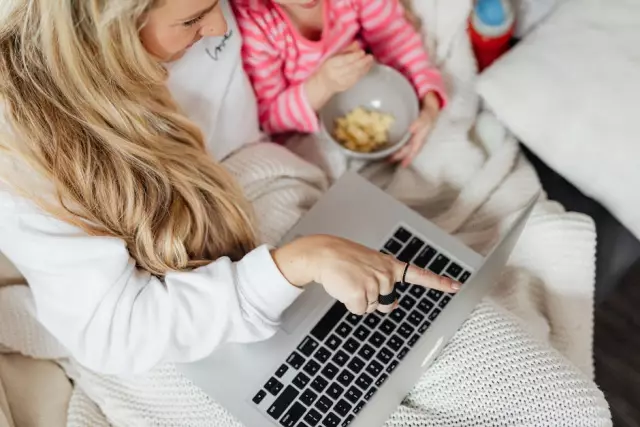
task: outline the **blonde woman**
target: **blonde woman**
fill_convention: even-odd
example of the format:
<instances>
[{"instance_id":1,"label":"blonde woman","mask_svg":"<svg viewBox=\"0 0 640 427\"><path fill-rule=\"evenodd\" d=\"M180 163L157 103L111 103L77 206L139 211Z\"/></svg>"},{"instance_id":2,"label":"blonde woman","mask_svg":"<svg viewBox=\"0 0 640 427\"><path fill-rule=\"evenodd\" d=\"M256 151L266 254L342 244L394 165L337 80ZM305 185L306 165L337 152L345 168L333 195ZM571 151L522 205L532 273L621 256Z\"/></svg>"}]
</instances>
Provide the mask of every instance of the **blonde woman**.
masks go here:
<instances>
[{"instance_id":1,"label":"blonde woman","mask_svg":"<svg viewBox=\"0 0 640 427\"><path fill-rule=\"evenodd\" d=\"M392 310L377 304L378 294L388 294L403 274L404 264L350 242L326 236L310 236L276 249L258 244L250 206L231 177L216 161L259 138L255 100L240 61L240 38L225 0L16 0L0 2L0 251L13 261L28 280L42 324L66 347L78 362L94 372L122 375L146 372L164 362L189 362L205 357L222 343L261 340L273 334L283 310L314 280L355 313ZM407 276L408 281L454 293L457 284L412 267Z\"/></svg>"}]
</instances>

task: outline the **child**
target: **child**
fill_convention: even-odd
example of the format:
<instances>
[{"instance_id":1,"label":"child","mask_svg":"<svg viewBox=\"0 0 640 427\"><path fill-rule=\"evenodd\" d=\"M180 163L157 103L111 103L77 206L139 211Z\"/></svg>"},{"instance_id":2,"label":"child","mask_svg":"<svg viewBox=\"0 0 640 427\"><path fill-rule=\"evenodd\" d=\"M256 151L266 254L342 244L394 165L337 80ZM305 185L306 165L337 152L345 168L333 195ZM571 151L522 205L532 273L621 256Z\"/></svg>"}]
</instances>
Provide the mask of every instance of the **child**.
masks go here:
<instances>
[{"instance_id":1,"label":"child","mask_svg":"<svg viewBox=\"0 0 640 427\"><path fill-rule=\"evenodd\" d=\"M236 14L244 40L243 55L244 66L251 80L258 99L260 122L265 131L272 134L291 132L313 133L319 130L317 113L334 94L347 90L358 82L370 69L375 59L403 73L413 85L422 103L421 115L409 130L414 134L409 144L397 152L392 159L407 166L418 153L446 100L445 90L440 73L431 66L419 34L407 19L403 7L398 0L235 0Z\"/></svg>"}]
</instances>

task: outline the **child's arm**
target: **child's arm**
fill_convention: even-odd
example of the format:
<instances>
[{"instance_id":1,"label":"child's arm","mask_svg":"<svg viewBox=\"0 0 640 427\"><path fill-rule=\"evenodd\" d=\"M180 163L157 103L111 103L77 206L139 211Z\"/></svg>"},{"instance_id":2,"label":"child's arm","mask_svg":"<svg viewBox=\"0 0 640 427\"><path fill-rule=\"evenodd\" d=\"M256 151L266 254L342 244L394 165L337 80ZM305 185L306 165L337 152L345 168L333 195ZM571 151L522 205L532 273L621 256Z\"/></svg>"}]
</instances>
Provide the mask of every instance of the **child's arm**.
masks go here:
<instances>
[{"instance_id":1,"label":"child's arm","mask_svg":"<svg viewBox=\"0 0 640 427\"><path fill-rule=\"evenodd\" d=\"M277 25L255 11L236 5L236 15L243 38L242 56L245 69L250 79L257 97L260 123L262 127L267 133L274 134L289 132L313 133L319 131L319 122L316 112L320 110L333 95L349 88L368 72L373 63L373 58L355 45L326 60L314 75L302 83L290 85L283 72L284 62L283 52L285 48L284 35L272 32Z\"/></svg>"},{"instance_id":2,"label":"child's arm","mask_svg":"<svg viewBox=\"0 0 640 427\"><path fill-rule=\"evenodd\" d=\"M353 0L358 6L361 24L363 29L362 37L378 61L392 67L401 72L411 81L417 92L420 99L424 100L428 92L434 92L443 107L446 102L446 92L440 72L430 64L429 58L420 36L412 24L407 21L405 11L399 0Z\"/></svg>"}]
</instances>

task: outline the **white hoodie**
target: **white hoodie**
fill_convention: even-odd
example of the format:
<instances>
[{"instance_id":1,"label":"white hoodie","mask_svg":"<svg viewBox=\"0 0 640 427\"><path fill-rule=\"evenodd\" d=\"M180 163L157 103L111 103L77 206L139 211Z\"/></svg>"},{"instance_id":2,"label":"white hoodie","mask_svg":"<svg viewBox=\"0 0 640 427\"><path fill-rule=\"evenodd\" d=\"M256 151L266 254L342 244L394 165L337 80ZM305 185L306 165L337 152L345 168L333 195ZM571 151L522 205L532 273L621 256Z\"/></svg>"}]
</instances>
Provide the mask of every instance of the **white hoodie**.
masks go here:
<instances>
[{"instance_id":1,"label":"white hoodie","mask_svg":"<svg viewBox=\"0 0 640 427\"><path fill-rule=\"evenodd\" d=\"M87 236L84 232L41 211L29 201L14 195L7 189L0 188L0 249L17 267L28 281L34 296L40 321L84 365L99 372L117 374L144 372L162 362L191 362L207 356L219 345L226 342L248 342L267 338L275 332L281 314L302 291L287 282L276 266L267 247L261 246L235 264L225 257L192 272L168 274L161 280L137 268L123 241L115 238ZM241 39L228 4L223 2L229 29L226 37L204 39L193 46L185 56L169 67L171 92L186 114L202 128L211 154L220 160L243 145L257 141L260 135L254 94L242 67L240 56Z\"/></svg>"}]
</instances>

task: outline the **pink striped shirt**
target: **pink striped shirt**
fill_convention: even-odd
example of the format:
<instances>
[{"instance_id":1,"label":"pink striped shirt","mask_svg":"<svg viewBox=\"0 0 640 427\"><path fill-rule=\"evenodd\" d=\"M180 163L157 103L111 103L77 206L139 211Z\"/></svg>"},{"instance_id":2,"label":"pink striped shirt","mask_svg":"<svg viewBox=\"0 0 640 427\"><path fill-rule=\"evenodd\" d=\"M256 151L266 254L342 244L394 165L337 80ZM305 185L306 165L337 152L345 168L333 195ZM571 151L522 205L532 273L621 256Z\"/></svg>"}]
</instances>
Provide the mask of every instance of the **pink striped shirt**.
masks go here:
<instances>
[{"instance_id":1,"label":"pink striped shirt","mask_svg":"<svg viewBox=\"0 0 640 427\"><path fill-rule=\"evenodd\" d=\"M411 81L421 100L430 90L436 93L444 105L447 98L440 72L431 65L419 34L405 18L404 10L398 0L324 0L324 28L320 41L311 41L301 35L281 8L269 0L234 0L238 23L244 39L243 54L244 67L252 82L258 101L260 123L265 131L272 134L294 131L308 133L318 132L319 128L318 118L307 100L303 84L319 67L329 57L345 48L355 41L359 41L372 52L377 61L392 67L401 72Z\"/></svg>"}]
</instances>

